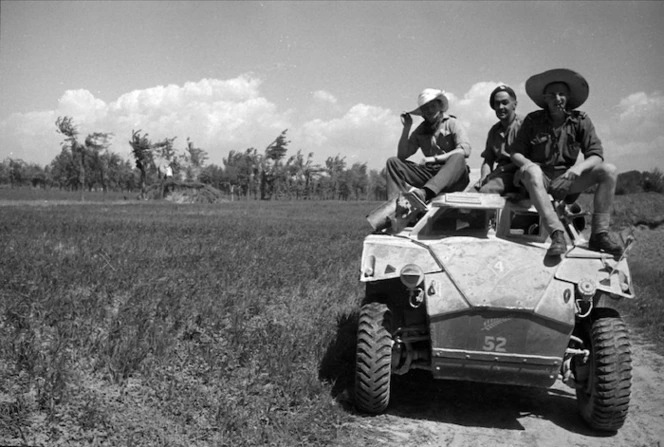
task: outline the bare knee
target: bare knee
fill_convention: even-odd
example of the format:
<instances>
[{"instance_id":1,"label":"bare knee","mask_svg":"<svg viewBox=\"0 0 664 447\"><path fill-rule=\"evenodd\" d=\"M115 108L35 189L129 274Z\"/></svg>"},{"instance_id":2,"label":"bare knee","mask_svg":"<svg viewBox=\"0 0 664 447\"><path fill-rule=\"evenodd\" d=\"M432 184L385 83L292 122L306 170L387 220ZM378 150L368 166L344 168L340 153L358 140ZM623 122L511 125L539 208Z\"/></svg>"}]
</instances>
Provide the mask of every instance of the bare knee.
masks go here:
<instances>
[{"instance_id":1,"label":"bare knee","mask_svg":"<svg viewBox=\"0 0 664 447\"><path fill-rule=\"evenodd\" d=\"M608 163L602 162L604 163L599 164L595 169L598 181L600 182L609 180L607 181L615 182L617 179L617 169L615 165Z\"/></svg>"},{"instance_id":2,"label":"bare knee","mask_svg":"<svg viewBox=\"0 0 664 447\"><path fill-rule=\"evenodd\" d=\"M526 188L544 188L543 173L541 169L538 165L531 165L528 169L523 172L522 177L522 182Z\"/></svg>"}]
</instances>

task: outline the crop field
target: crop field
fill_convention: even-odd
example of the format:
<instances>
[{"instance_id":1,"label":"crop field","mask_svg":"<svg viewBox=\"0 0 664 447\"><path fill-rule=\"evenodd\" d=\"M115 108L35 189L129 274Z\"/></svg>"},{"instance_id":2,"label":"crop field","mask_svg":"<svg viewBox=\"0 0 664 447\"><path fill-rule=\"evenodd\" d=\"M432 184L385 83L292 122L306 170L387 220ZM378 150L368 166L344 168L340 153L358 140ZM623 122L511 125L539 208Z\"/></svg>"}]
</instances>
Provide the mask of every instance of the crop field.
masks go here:
<instances>
[{"instance_id":1,"label":"crop field","mask_svg":"<svg viewBox=\"0 0 664 447\"><path fill-rule=\"evenodd\" d=\"M367 225L364 219L367 203L235 202L208 206L134 202L130 204L13 205L1 207L0 353L0 443L48 445L96 442L101 445L321 445L334 437L347 414L334 403L325 376L333 377L335 362L326 361L328 371L320 369L336 336L337 321L349 315L359 294L359 255Z\"/></svg>"},{"instance_id":2,"label":"crop field","mask_svg":"<svg viewBox=\"0 0 664 447\"><path fill-rule=\"evenodd\" d=\"M345 396L352 379L357 304L364 290L359 282L359 264L363 238L370 229L364 217L377 202L233 202L189 205L131 200L70 202L30 200L0 202L0 445L45 445L297 446L334 444L353 437L349 423L359 417ZM620 304L634 330L645 332L661 347L664 231L643 224L636 230L637 243L630 256L638 299ZM660 194L654 209L652 203L635 212L642 200L620 196L616 207L626 219L664 209Z\"/></svg>"}]
</instances>

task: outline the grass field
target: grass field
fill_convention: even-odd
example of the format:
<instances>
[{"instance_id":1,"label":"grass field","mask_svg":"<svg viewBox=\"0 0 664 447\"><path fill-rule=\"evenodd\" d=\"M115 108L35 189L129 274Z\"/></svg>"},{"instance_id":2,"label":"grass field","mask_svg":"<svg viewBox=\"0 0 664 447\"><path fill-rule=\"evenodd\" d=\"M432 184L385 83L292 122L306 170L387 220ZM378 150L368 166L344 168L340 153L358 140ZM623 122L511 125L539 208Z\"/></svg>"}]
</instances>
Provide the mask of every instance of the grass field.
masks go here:
<instances>
[{"instance_id":1,"label":"grass field","mask_svg":"<svg viewBox=\"0 0 664 447\"><path fill-rule=\"evenodd\" d=\"M188 446L323 445L348 436L346 423L355 416L352 409L336 403L334 397L346 388L353 359L353 313L363 290L358 280L362 240L370 228L364 218L375 202L232 202L210 205L180 205L167 202L46 202L2 202L0 216L0 445L167 445ZM620 303L631 324L662 344L663 232L641 227L631 259L638 300ZM634 209L641 201L619 199L616 209ZM653 204L649 203L640 213L650 212Z\"/></svg>"},{"instance_id":2,"label":"grass field","mask_svg":"<svg viewBox=\"0 0 664 447\"><path fill-rule=\"evenodd\" d=\"M351 311L360 291L358 262L367 223L363 220L367 204L248 202L201 206L134 202L128 205L78 204L47 206L6 206L1 209L0 230L2 235L0 339L0 384L6 384L0 395L0 440L48 445L93 441L115 445L319 445L334 437L346 414L332 400L329 385L319 379L321 362L335 336L337 320Z\"/></svg>"},{"instance_id":3,"label":"grass field","mask_svg":"<svg viewBox=\"0 0 664 447\"><path fill-rule=\"evenodd\" d=\"M17 188L6 187L6 185L0 186L0 201L8 201L15 202L24 201L49 202L69 202L73 201L77 202L81 200L81 193L51 188L46 189L21 187ZM93 203L123 200L133 200L137 198L137 193L110 191L106 193L99 191L90 191L83 194L84 201Z\"/></svg>"}]
</instances>

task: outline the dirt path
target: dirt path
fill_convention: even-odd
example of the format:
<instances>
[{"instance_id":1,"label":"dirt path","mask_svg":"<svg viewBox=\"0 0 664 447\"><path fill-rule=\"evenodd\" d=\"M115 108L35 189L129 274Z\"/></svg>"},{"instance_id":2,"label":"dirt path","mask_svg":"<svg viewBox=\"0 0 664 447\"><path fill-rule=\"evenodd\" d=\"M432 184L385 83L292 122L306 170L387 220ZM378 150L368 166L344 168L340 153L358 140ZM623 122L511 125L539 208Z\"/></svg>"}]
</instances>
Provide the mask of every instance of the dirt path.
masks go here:
<instances>
[{"instance_id":1,"label":"dirt path","mask_svg":"<svg viewBox=\"0 0 664 447\"><path fill-rule=\"evenodd\" d=\"M664 447L664 358L651 350L642 339L632 335L633 378L629 415L623 428L616 433L602 435L594 432L585 425L578 415L574 391L559 381L550 389L544 390L432 380L426 373L409 373L408 377L395 377L392 402L386 414L374 417L356 415L346 431L350 431L350 438L340 439L338 445L369 446L449 446L453 447L496 446L566 446L591 447L595 446L630 447Z\"/></svg>"}]
</instances>

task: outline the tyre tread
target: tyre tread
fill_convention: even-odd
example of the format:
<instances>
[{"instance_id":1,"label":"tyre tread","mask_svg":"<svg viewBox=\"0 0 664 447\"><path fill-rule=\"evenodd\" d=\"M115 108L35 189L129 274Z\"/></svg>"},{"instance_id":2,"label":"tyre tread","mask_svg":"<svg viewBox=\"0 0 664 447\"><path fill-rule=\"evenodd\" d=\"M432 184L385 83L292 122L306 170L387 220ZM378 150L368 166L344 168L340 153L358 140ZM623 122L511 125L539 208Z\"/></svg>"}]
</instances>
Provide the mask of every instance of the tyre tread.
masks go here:
<instances>
[{"instance_id":1,"label":"tyre tread","mask_svg":"<svg viewBox=\"0 0 664 447\"><path fill-rule=\"evenodd\" d=\"M595 374L595 383L588 396L579 396L586 391L578 390L577 395L582 416L592 428L602 431L616 431L624 424L628 411L631 392L631 351L626 326L620 317L601 317L592 322L589 335L591 339L591 354L594 360L595 370L590 374Z\"/></svg>"},{"instance_id":2,"label":"tyre tread","mask_svg":"<svg viewBox=\"0 0 664 447\"><path fill-rule=\"evenodd\" d=\"M392 354L392 347L393 341L389 330L385 327L385 323L389 323L389 310L385 304L374 302L362 305L358 326L357 341L355 385L355 399L357 407L362 411L373 414L383 413L389 403Z\"/></svg>"}]
</instances>

